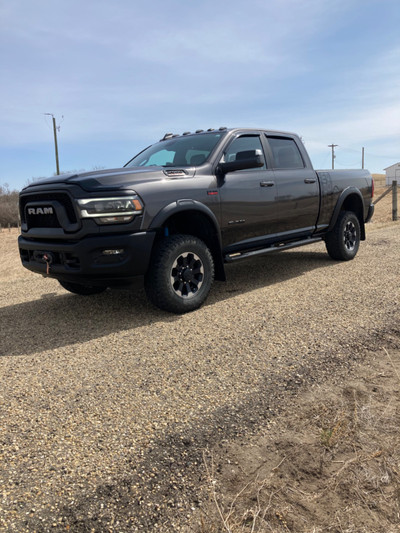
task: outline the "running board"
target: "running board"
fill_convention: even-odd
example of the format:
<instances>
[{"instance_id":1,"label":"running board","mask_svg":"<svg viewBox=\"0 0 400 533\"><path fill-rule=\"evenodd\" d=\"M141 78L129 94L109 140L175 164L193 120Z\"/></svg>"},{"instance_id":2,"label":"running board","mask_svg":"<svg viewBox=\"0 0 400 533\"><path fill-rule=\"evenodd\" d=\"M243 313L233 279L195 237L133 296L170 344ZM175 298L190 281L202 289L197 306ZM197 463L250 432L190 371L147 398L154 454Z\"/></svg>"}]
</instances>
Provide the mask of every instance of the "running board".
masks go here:
<instances>
[{"instance_id":1,"label":"running board","mask_svg":"<svg viewBox=\"0 0 400 533\"><path fill-rule=\"evenodd\" d=\"M243 259L249 258L255 256L262 255L267 253L279 251L302 246L313 243L321 241L323 237L313 237L297 241L293 241L289 243L285 244L286 243L274 244L269 246L261 249L254 250L247 252L241 252L228 254L224 255L224 261L228 263Z\"/></svg>"}]
</instances>

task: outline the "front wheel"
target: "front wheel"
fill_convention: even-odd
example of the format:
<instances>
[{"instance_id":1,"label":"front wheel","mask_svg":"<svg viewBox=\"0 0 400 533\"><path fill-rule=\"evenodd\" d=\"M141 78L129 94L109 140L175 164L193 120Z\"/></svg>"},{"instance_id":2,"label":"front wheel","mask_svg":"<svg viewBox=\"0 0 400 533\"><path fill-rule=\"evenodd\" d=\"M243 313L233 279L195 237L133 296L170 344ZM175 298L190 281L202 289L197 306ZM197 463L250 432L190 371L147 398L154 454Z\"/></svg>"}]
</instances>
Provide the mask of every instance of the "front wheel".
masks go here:
<instances>
[{"instance_id":1,"label":"front wheel","mask_svg":"<svg viewBox=\"0 0 400 533\"><path fill-rule=\"evenodd\" d=\"M173 235L164 239L157 244L153 252L149 269L145 277L145 288L147 296L154 305L164 310L179 314L195 310L203 304L209 293L214 277L214 263L211 253L203 241L191 235Z\"/></svg>"},{"instance_id":2,"label":"front wheel","mask_svg":"<svg viewBox=\"0 0 400 533\"><path fill-rule=\"evenodd\" d=\"M107 287L101 286L97 286L85 285L64 281L59 280L60 285L69 292L80 295L92 295L101 293L105 291Z\"/></svg>"},{"instance_id":3,"label":"front wheel","mask_svg":"<svg viewBox=\"0 0 400 533\"><path fill-rule=\"evenodd\" d=\"M327 234L325 241L326 247L329 254L333 259L346 261L354 258L358 251L360 242L360 224L358 218L354 212L350 211L342 211L339 216L333 230Z\"/></svg>"}]
</instances>

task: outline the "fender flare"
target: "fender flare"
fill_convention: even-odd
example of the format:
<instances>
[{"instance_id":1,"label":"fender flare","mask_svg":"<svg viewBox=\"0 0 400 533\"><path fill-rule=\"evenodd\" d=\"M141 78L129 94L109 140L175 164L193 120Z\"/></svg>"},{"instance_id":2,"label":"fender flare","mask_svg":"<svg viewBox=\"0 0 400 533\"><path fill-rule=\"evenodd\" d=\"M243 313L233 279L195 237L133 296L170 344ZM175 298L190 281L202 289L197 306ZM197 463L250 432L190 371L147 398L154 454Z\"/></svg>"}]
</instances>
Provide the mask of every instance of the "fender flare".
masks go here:
<instances>
[{"instance_id":1,"label":"fender flare","mask_svg":"<svg viewBox=\"0 0 400 533\"><path fill-rule=\"evenodd\" d=\"M205 205L198 201L190 199L181 199L164 206L153 219L149 227L149 230L156 230L162 227L166 220L172 216L178 213L190 210L198 211L206 215L211 221L215 230L220 248L222 248L221 234L219 224L217 219L213 212Z\"/></svg>"},{"instance_id":2,"label":"fender flare","mask_svg":"<svg viewBox=\"0 0 400 533\"><path fill-rule=\"evenodd\" d=\"M327 231L333 230L339 216L339 214L342 209L344 203L347 198L352 195L356 195L359 199L361 203L362 209L362 216L360 220L360 224L362 236L362 238L365 238L364 215L364 200L362 195L360 191L356 187L350 186L343 190L338 199L331 218L329 226Z\"/></svg>"}]
</instances>

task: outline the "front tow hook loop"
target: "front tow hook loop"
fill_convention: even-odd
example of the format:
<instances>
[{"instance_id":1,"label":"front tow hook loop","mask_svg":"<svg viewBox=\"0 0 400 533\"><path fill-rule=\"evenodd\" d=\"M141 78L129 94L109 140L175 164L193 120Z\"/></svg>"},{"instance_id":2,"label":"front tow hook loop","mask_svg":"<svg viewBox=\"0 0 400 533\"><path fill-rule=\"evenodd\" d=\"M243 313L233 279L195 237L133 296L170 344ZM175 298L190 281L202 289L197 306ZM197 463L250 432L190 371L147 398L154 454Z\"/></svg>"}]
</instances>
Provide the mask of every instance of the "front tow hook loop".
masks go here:
<instances>
[{"instance_id":1,"label":"front tow hook loop","mask_svg":"<svg viewBox=\"0 0 400 533\"><path fill-rule=\"evenodd\" d=\"M46 264L46 275L49 275L50 271L50 266L52 262L52 257L46 253L44 253L42 257Z\"/></svg>"}]
</instances>

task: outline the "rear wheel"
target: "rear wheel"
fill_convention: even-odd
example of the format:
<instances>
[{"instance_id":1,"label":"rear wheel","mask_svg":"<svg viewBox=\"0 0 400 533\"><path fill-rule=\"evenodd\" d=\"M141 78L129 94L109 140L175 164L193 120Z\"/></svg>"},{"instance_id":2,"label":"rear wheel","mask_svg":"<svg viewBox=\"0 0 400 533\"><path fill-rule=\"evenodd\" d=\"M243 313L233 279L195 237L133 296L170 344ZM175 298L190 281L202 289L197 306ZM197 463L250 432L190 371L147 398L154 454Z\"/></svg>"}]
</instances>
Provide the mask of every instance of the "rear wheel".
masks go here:
<instances>
[{"instance_id":1,"label":"rear wheel","mask_svg":"<svg viewBox=\"0 0 400 533\"><path fill-rule=\"evenodd\" d=\"M339 216L337 221L332 231L327 234L325 241L326 247L329 254L333 259L346 261L354 258L358 251L360 242L360 224L358 218L354 212L350 211L342 211Z\"/></svg>"},{"instance_id":2,"label":"rear wheel","mask_svg":"<svg viewBox=\"0 0 400 533\"><path fill-rule=\"evenodd\" d=\"M214 277L214 265L212 255L203 241L191 235L174 235L164 239L156 246L153 252L149 269L145 277L145 289L148 297L153 304L161 309L179 314L191 311L200 307L208 296Z\"/></svg>"},{"instance_id":3,"label":"rear wheel","mask_svg":"<svg viewBox=\"0 0 400 533\"><path fill-rule=\"evenodd\" d=\"M92 295L101 293L105 291L107 287L101 286L97 286L85 285L69 282L59 280L60 285L69 292L80 295Z\"/></svg>"}]
</instances>

